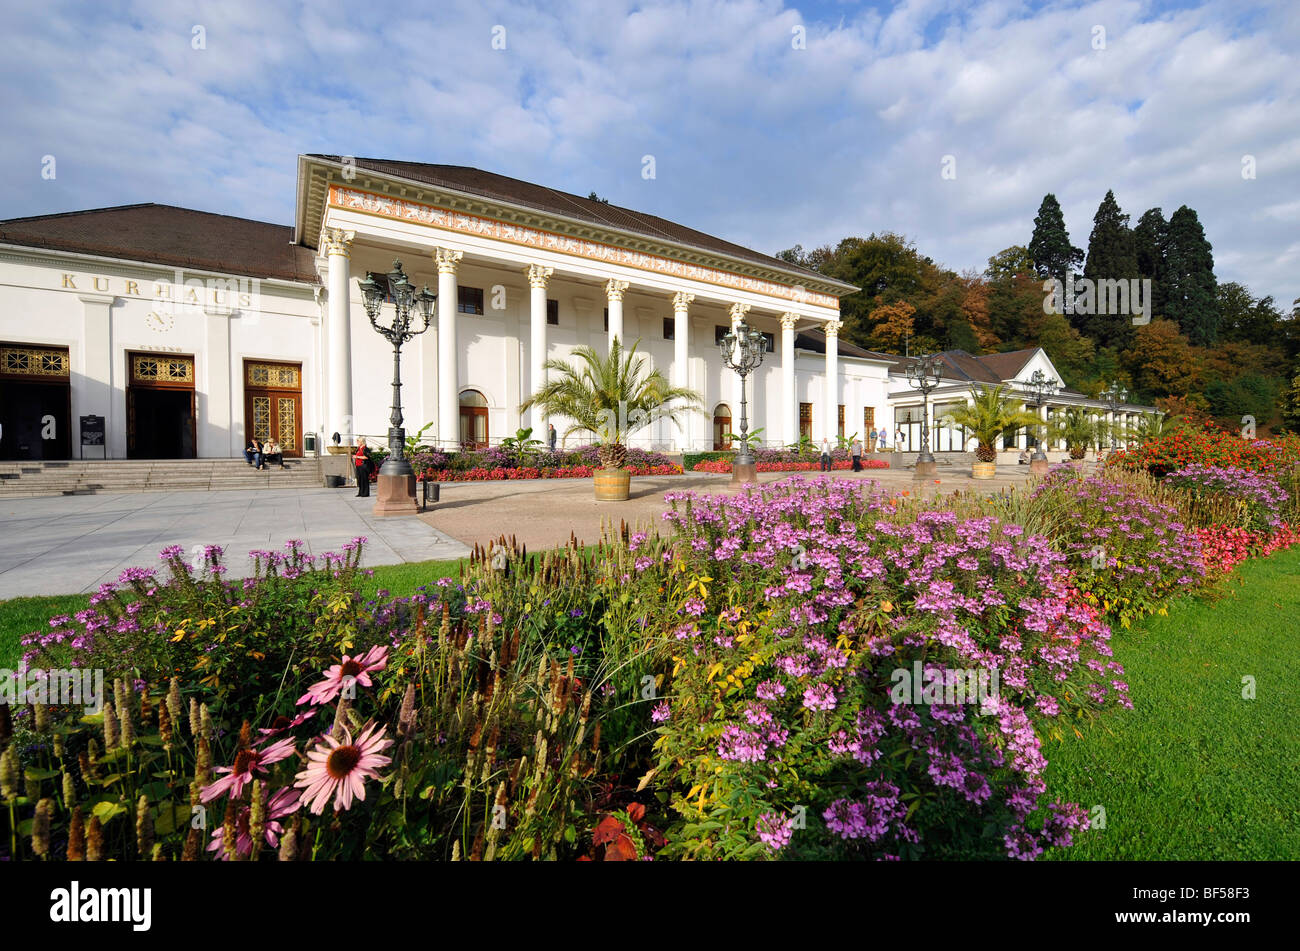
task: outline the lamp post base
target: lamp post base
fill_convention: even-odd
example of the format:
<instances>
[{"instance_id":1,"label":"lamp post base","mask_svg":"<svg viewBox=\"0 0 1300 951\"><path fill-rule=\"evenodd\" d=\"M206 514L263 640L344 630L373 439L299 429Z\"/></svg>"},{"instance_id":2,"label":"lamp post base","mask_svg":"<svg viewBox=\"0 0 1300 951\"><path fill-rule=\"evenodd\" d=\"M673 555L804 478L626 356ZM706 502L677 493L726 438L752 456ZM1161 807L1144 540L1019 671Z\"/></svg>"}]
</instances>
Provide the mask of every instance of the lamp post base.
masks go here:
<instances>
[{"instance_id":1,"label":"lamp post base","mask_svg":"<svg viewBox=\"0 0 1300 951\"><path fill-rule=\"evenodd\" d=\"M1042 477L1048 474L1051 465L1045 456L1044 458L1031 458L1029 465L1029 472L1031 476L1038 477Z\"/></svg>"},{"instance_id":2,"label":"lamp post base","mask_svg":"<svg viewBox=\"0 0 1300 951\"><path fill-rule=\"evenodd\" d=\"M733 463L732 477L730 481L730 485L751 484L756 484L758 481L758 477L756 465L752 463Z\"/></svg>"},{"instance_id":3,"label":"lamp post base","mask_svg":"<svg viewBox=\"0 0 1300 951\"><path fill-rule=\"evenodd\" d=\"M377 500L373 510L373 515L380 516L413 515L418 514L418 505L416 497L416 475L386 475L381 471L376 480L376 488Z\"/></svg>"},{"instance_id":4,"label":"lamp post base","mask_svg":"<svg viewBox=\"0 0 1300 951\"><path fill-rule=\"evenodd\" d=\"M937 474L937 461L932 460L928 461L919 461L915 464L914 475L914 480L932 480Z\"/></svg>"}]
</instances>

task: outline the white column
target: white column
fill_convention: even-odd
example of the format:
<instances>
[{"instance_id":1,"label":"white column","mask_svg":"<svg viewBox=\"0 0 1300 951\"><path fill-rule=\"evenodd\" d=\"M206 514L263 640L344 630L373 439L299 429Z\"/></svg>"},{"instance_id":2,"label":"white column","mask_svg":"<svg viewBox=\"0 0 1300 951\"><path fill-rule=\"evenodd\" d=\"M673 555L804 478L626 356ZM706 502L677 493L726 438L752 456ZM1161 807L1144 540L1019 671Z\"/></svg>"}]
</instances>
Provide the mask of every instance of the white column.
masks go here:
<instances>
[{"instance_id":1,"label":"white column","mask_svg":"<svg viewBox=\"0 0 1300 951\"><path fill-rule=\"evenodd\" d=\"M629 282L611 279L606 282L606 290L608 314L608 339L611 350L616 337L621 343L626 344L623 338L623 303L624 295L629 286Z\"/></svg>"},{"instance_id":2,"label":"white column","mask_svg":"<svg viewBox=\"0 0 1300 951\"><path fill-rule=\"evenodd\" d=\"M827 406L823 431L825 438L829 439L833 447L838 434L838 396L839 392L838 377L838 334L843 325L841 321L828 321L824 328L826 336L825 365L826 380L824 400Z\"/></svg>"},{"instance_id":3,"label":"white column","mask_svg":"<svg viewBox=\"0 0 1300 951\"><path fill-rule=\"evenodd\" d=\"M674 386L681 387L689 387L689 305L694 299L694 295L687 292L678 292L673 295L672 302L674 317L674 354L671 379ZM696 410L688 408L680 419L680 425L677 429L676 440L679 451L688 451L691 447L691 437L694 427L694 418L697 414Z\"/></svg>"},{"instance_id":4,"label":"white column","mask_svg":"<svg viewBox=\"0 0 1300 951\"><path fill-rule=\"evenodd\" d=\"M458 297L457 266L464 253L443 248L435 248L434 258L438 271L438 430L437 435L438 445L445 448L459 448L458 360L456 326Z\"/></svg>"},{"instance_id":5,"label":"white column","mask_svg":"<svg viewBox=\"0 0 1300 951\"><path fill-rule=\"evenodd\" d=\"M746 395L743 390L740 376L730 369L723 372L731 376L729 387L724 387L722 392L730 392L728 401L732 415L732 431L739 434L742 396ZM732 331L736 332L740 324L744 322L745 316L750 308L750 304L734 303L729 307L730 322ZM739 343L733 354L733 358L738 360ZM749 428L752 432L755 427L752 418L749 422ZM752 414L752 405L747 408Z\"/></svg>"},{"instance_id":6,"label":"white column","mask_svg":"<svg viewBox=\"0 0 1300 951\"><path fill-rule=\"evenodd\" d=\"M528 397L536 393L546 382L546 372L544 367L547 357L547 298L546 293L548 281L553 273L553 268L531 263L525 270L530 284L530 318L529 361L530 371L528 387L524 395ZM531 409L530 424L533 430L533 438L546 441L546 421L540 408L535 406Z\"/></svg>"},{"instance_id":7,"label":"white column","mask_svg":"<svg viewBox=\"0 0 1300 951\"><path fill-rule=\"evenodd\" d=\"M344 444L350 444L356 431L353 409L350 311L350 247L355 237L355 232L332 228L326 230L322 236L327 246L329 290L328 298L329 318L328 344L329 348L329 415L326 436L338 431Z\"/></svg>"},{"instance_id":8,"label":"white column","mask_svg":"<svg viewBox=\"0 0 1300 951\"><path fill-rule=\"evenodd\" d=\"M781 338L782 406L780 417L782 424L782 440L787 445L797 443L799 438L796 398L795 347L795 326L799 318L796 313L788 312L780 317L782 331Z\"/></svg>"}]
</instances>

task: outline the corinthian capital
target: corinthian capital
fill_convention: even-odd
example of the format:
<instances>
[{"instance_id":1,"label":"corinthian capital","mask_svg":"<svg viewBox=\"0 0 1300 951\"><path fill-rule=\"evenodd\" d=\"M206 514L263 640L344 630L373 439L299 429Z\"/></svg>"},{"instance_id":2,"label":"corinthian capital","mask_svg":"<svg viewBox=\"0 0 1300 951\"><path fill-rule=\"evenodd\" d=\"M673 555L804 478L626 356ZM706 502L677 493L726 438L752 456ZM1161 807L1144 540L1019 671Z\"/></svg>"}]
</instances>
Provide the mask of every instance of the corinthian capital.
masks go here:
<instances>
[{"instance_id":1,"label":"corinthian capital","mask_svg":"<svg viewBox=\"0 0 1300 951\"><path fill-rule=\"evenodd\" d=\"M459 263L463 256L463 252L439 247L434 250L434 259L439 273L455 274Z\"/></svg>"},{"instance_id":2,"label":"corinthian capital","mask_svg":"<svg viewBox=\"0 0 1300 951\"><path fill-rule=\"evenodd\" d=\"M798 322L800 318L798 314L793 312L786 312L781 315L780 320L781 327L785 330L793 330Z\"/></svg>"},{"instance_id":3,"label":"corinthian capital","mask_svg":"<svg viewBox=\"0 0 1300 951\"><path fill-rule=\"evenodd\" d=\"M738 324L744 321L745 316L750 309L750 304L737 302L732 304L729 309L730 318L733 327Z\"/></svg>"},{"instance_id":4,"label":"corinthian capital","mask_svg":"<svg viewBox=\"0 0 1300 951\"><path fill-rule=\"evenodd\" d=\"M674 293L672 300L672 306L675 311L679 311L686 310L691 302L695 299L695 294L682 291Z\"/></svg>"},{"instance_id":5,"label":"corinthian capital","mask_svg":"<svg viewBox=\"0 0 1300 951\"><path fill-rule=\"evenodd\" d=\"M622 302L625 294L629 286L629 282L611 279L606 282L606 293L608 301L615 302L613 301Z\"/></svg>"},{"instance_id":6,"label":"corinthian capital","mask_svg":"<svg viewBox=\"0 0 1300 951\"><path fill-rule=\"evenodd\" d=\"M553 273L553 268L535 263L529 265L524 269L527 276L531 287L537 289L546 289L549 279Z\"/></svg>"},{"instance_id":7,"label":"corinthian capital","mask_svg":"<svg viewBox=\"0 0 1300 951\"><path fill-rule=\"evenodd\" d=\"M346 257L350 255L350 247L355 238L355 232L337 228L327 228L322 231L322 238L326 248L326 253L330 255L342 255Z\"/></svg>"},{"instance_id":8,"label":"corinthian capital","mask_svg":"<svg viewBox=\"0 0 1300 951\"><path fill-rule=\"evenodd\" d=\"M843 322L836 320L834 321L828 321L824 326L824 330L827 337L834 337L838 335L843 326Z\"/></svg>"}]
</instances>

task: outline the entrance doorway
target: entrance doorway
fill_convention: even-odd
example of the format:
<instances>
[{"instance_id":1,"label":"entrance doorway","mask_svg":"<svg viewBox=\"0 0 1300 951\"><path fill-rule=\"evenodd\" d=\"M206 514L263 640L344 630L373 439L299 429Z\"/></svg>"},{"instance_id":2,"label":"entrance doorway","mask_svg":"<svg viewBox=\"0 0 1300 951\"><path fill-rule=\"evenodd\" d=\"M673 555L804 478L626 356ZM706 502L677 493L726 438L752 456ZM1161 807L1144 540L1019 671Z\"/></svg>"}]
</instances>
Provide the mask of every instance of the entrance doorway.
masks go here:
<instances>
[{"instance_id":1,"label":"entrance doorway","mask_svg":"<svg viewBox=\"0 0 1300 951\"><path fill-rule=\"evenodd\" d=\"M713 415L713 450L718 451L731 449L731 441L728 435L732 432L731 417L731 410L727 404L718 404L715 408Z\"/></svg>"},{"instance_id":2,"label":"entrance doorway","mask_svg":"<svg viewBox=\"0 0 1300 951\"><path fill-rule=\"evenodd\" d=\"M195 382L194 359L191 355L139 353L128 353L129 381L127 392L127 416L128 458L146 459L196 458Z\"/></svg>"},{"instance_id":3,"label":"entrance doorway","mask_svg":"<svg viewBox=\"0 0 1300 951\"><path fill-rule=\"evenodd\" d=\"M58 460L71 458L70 391L70 362L68 348L10 344L0 344L0 460Z\"/></svg>"},{"instance_id":4,"label":"entrance doorway","mask_svg":"<svg viewBox=\"0 0 1300 951\"><path fill-rule=\"evenodd\" d=\"M488 402L482 394L475 390L466 390L460 394L459 403L460 441L463 448L479 449L488 447L489 432L488 425Z\"/></svg>"},{"instance_id":5,"label":"entrance doorway","mask_svg":"<svg viewBox=\"0 0 1300 951\"><path fill-rule=\"evenodd\" d=\"M279 443L285 457L302 457L302 423L301 364L278 363L244 360L245 399L245 424L247 431L261 442L271 438Z\"/></svg>"}]
</instances>

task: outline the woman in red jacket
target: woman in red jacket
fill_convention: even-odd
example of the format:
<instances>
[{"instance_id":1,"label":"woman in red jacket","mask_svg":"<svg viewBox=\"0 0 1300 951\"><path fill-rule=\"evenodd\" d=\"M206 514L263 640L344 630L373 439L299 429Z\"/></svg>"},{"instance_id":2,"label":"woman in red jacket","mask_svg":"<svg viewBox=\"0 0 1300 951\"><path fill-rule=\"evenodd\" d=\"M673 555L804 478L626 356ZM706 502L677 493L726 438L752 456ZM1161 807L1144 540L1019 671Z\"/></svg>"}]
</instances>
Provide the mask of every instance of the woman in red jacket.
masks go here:
<instances>
[{"instance_id":1,"label":"woman in red jacket","mask_svg":"<svg viewBox=\"0 0 1300 951\"><path fill-rule=\"evenodd\" d=\"M371 454L366 445L365 439L361 438L353 455L353 460L358 490L357 497L369 497L370 479L370 474L374 464Z\"/></svg>"}]
</instances>

